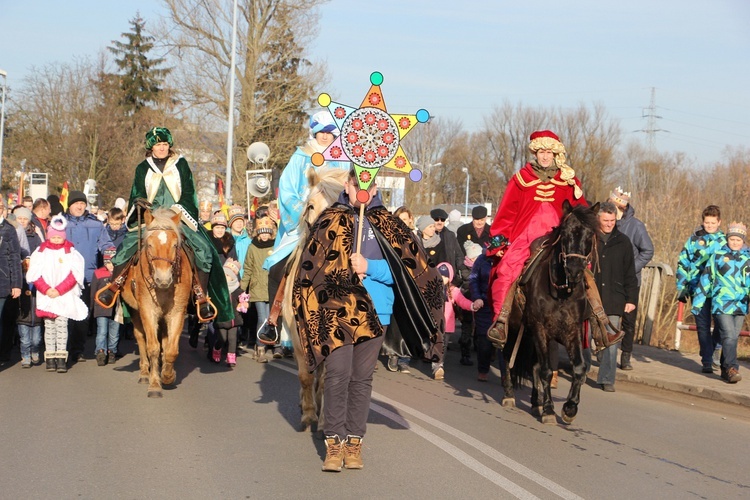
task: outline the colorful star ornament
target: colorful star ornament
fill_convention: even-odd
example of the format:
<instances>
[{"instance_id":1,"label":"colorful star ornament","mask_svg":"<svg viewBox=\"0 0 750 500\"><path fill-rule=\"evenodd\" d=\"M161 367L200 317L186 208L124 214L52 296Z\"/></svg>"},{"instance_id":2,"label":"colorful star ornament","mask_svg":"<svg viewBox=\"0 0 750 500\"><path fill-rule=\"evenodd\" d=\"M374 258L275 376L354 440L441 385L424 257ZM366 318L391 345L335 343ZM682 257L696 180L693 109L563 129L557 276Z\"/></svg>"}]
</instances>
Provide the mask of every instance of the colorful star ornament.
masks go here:
<instances>
[{"instance_id":1,"label":"colorful star ornament","mask_svg":"<svg viewBox=\"0 0 750 500\"><path fill-rule=\"evenodd\" d=\"M373 72L370 76L371 87L359 108L356 108L332 101L329 94L321 93L318 98L318 103L330 112L340 133L333 143L321 153L313 154L311 160L313 165L320 166L327 160L353 163L357 177L358 185L357 200L364 205L370 198L368 191L381 167L388 168L409 174L409 178L415 182L421 180L422 172L412 167L401 146L401 141L417 123L425 123L431 118L427 110L421 109L413 115L388 114L380 87L383 82L383 75L379 72Z\"/></svg>"}]
</instances>

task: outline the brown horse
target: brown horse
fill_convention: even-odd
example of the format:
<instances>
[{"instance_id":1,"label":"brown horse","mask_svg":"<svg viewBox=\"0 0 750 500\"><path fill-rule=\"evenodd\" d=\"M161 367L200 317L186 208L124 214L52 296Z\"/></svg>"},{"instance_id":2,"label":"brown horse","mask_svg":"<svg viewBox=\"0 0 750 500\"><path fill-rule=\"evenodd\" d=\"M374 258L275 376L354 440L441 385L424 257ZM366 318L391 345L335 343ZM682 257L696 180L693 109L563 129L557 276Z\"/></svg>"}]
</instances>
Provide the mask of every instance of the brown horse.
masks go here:
<instances>
[{"instance_id":1,"label":"brown horse","mask_svg":"<svg viewBox=\"0 0 750 500\"><path fill-rule=\"evenodd\" d=\"M319 365L313 373L308 372L296 324L292 303L293 278L297 270L302 249L308 237L310 228L321 212L334 203L343 189L344 183L348 175L348 170L326 167L321 167L316 172L313 168L308 171L308 181L310 190L299 227L299 242L289 258L287 266L287 278L285 285L282 313L283 327L289 332L293 345L300 383L300 405L302 413L300 431L304 431L316 424L317 430L322 430L322 419L324 364Z\"/></svg>"},{"instance_id":2,"label":"brown horse","mask_svg":"<svg viewBox=\"0 0 750 500\"><path fill-rule=\"evenodd\" d=\"M193 274L189 260L182 246L182 234L180 228L180 215L166 208L158 208L152 212L146 211L144 215L146 229L141 241L138 262L130 267L121 295L129 307L140 354L140 368L139 383L148 383L148 397L162 397L162 384L173 384L176 377L174 366L179 350L178 344L191 294Z\"/></svg>"}]
</instances>

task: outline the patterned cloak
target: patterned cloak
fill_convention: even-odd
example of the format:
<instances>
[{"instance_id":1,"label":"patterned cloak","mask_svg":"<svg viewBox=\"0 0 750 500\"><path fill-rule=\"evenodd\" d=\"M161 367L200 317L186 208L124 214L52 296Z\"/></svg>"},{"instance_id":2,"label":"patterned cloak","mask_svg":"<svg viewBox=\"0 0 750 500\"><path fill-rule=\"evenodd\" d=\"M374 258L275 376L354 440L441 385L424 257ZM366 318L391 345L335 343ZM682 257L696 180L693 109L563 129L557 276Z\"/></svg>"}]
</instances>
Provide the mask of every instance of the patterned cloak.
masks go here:
<instances>
[{"instance_id":1,"label":"patterned cloak","mask_svg":"<svg viewBox=\"0 0 750 500\"><path fill-rule=\"evenodd\" d=\"M368 292L350 266L349 259L354 250L355 209L347 205L337 204L324 211L314 223L301 255L298 270L294 276L293 303L298 330L308 367L311 372L336 348L362 342L383 335L383 329ZM365 214L371 225L377 241L393 275L395 300L391 320L397 322L411 353L435 361L442 360L444 321L443 315L444 297L442 277L428 259L410 229L381 206L368 209Z\"/></svg>"}]
</instances>

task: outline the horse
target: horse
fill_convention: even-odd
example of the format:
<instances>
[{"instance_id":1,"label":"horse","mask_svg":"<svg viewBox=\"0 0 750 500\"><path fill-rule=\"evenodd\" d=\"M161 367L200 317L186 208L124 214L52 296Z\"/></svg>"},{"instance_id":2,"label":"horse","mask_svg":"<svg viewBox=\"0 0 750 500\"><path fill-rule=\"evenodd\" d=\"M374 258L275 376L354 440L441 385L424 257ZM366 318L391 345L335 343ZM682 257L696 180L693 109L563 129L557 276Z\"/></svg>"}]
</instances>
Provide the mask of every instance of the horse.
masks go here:
<instances>
[{"instance_id":1,"label":"horse","mask_svg":"<svg viewBox=\"0 0 750 500\"><path fill-rule=\"evenodd\" d=\"M323 396L324 364L319 365L313 373L308 372L307 366L298 332L292 303L294 278L300 262L300 258L311 227L319 215L336 201L342 190L349 171L331 167L322 167L317 170L310 168L307 174L309 192L298 228L299 242L288 259L286 271L287 277L284 287L284 298L282 306L282 324L291 337L300 385L300 397L301 420L299 430L303 432L314 427L320 431L323 425Z\"/></svg>"},{"instance_id":2,"label":"horse","mask_svg":"<svg viewBox=\"0 0 750 500\"><path fill-rule=\"evenodd\" d=\"M122 297L130 309L140 356L139 383L148 383L148 397L162 397L162 385L172 385L176 378L174 365L179 352L179 341L192 291L193 272L187 255L182 245L182 235L180 227L180 215L167 208L158 208L144 213L145 229L140 246L138 262L130 266L123 289Z\"/></svg>"},{"instance_id":3,"label":"horse","mask_svg":"<svg viewBox=\"0 0 750 500\"><path fill-rule=\"evenodd\" d=\"M577 415L581 388L586 378L581 336L588 312L584 275L591 260L595 255L598 203L594 207L580 206L573 207L565 200L561 223L546 235L532 242L532 256L540 252L521 276L518 289L523 293L516 293L508 325L509 331L507 342L503 350L505 365L503 380L504 395L501 406L515 407L514 387L518 387L524 379L532 379L531 404L533 414L537 414L543 423L552 424L557 422L550 387L552 372L549 361L549 348L557 348L557 341L564 345L573 365L572 385L561 414L564 423L570 424Z\"/></svg>"}]
</instances>

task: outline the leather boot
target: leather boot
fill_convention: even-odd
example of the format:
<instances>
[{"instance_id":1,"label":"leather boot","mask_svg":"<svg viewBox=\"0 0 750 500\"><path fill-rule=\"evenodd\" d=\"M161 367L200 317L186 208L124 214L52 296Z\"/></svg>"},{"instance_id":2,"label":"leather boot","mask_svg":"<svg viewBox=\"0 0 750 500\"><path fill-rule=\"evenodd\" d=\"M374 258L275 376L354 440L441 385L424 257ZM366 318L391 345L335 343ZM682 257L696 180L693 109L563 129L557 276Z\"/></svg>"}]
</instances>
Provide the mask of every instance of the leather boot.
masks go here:
<instances>
[{"instance_id":1,"label":"leather boot","mask_svg":"<svg viewBox=\"0 0 750 500\"><path fill-rule=\"evenodd\" d=\"M197 279L194 280L194 285L193 289L196 302L196 309L199 320L202 323L211 322L216 316L218 311L210 299L207 294L209 279L209 273L196 269L195 271Z\"/></svg>"},{"instance_id":2,"label":"leather boot","mask_svg":"<svg viewBox=\"0 0 750 500\"><path fill-rule=\"evenodd\" d=\"M57 373L67 373L67 364L66 366L68 351L56 351L56 359Z\"/></svg>"},{"instance_id":3,"label":"leather boot","mask_svg":"<svg viewBox=\"0 0 750 500\"><path fill-rule=\"evenodd\" d=\"M46 371L51 372L55 372L56 370L56 359L46 353L45 354Z\"/></svg>"},{"instance_id":4,"label":"leather boot","mask_svg":"<svg viewBox=\"0 0 750 500\"><path fill-rule=\"evenodd\" d=\"M487 338L496 346L501 349L502 349L507 341L507 334L508 328L507 323L512 310L515 294L517 288L518 280L517 280L512 283L505 297L499 314L495 321L490 327L487 334Z\"/></svg>"},{"instance_id":5,"label":"leather boot","mask_svg":"<svg viewBox=\"0 0 750 500\"><path fill-rule=\"evenodd\" d=\"M335 435L333 436L326 436L325 442L327 453L322 468L323 471L334 472L340 472L344 461L344 444L339 437L340 436Z\"/></svg>"},{"instance_id":6,"label":"leather boot","mask_svg":"<svg viewBox=\"0 0 750 500\"><path fill-rule=\"evenodd\" d=\"M611 324L603 308L600 295L597 288L593 273L589 270L585 270L584 275L586 286L586 297L592 313L592 317L590 323L592 336L596 344L596 351L606 348L619 342L624 336L626 332L615 330Z\"/></svg>"},{"instance_id":7,"label":"leather boot","mask_svg":"<svg viewBox=\"0 0 750 500\"><path fill-rule=\"evenodd\" d=\"M629 352L624 352L624 350L621 354L620 363L620 369L627 371L630 370L634 370L630 361L631 357L631 353Z\"/></svg>"},{"instance_id":8,"label":"leather boot","mask_svg":"<svg viewBox=\"0 0 750 500\"><path fill-rule=\"evenodd\" d=\"M362 437L358 436L348 435L344 444L344 467L348 469L363 469L363 464L361 452L362 450Z\"/></svg>"},{"instance_id":9,"label":"leather boot","mask_svg":"<svg viewBox=\"0 0 750 500\"><path fill-rule=\"evenodd\" d=\"M553 371L551 380L550 384L550 388L553 389L557 389L558 385L558 371Z\"/></svg>"}]
</instances>

